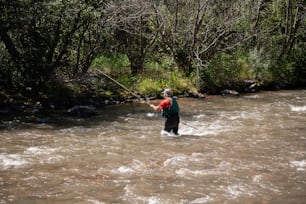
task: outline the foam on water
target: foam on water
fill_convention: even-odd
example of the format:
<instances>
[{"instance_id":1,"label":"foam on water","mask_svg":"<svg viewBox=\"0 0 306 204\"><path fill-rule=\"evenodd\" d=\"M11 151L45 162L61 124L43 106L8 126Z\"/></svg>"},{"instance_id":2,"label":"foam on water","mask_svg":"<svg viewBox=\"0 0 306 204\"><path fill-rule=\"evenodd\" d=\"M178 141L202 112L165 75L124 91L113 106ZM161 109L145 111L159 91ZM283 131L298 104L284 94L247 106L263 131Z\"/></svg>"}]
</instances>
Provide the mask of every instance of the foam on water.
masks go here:
<instances>
[{"instance_id":1,"label":"foam on water","mask_svg":"<svg viewBox=\"0 0 306 204\"><path fill-rule=\"evenodd\" d=\"M193 120L189 121L182 119L181 120L179 128L179 134L185 136L183 135L194 136L200 136L217 135L221 133L228 132L235 130L240 126L243 126L243 121L246 121L254 123L261 120L260 114L265 111L271 109L270 105L269 105L263 109L259 109L253 108L249 110L245 111L238 110L240 111L221 112L216 115L212 115L202 114L203 113L193 115L192 118ZM162 131L160 135L169 136L174 136L176 135L169 134Z\"/></svg>"},{"instance_id":2,"label":"foam on water","mask_svg":"<svg viewBox=\"0 0 306 204\"><path fill-rule=\"evenodd\" d=\"M306 160L301 160L303 161L291 161L290 163L290 167L298 169L296 170L298 171L305 171L306 165Z\"/></svg>"},{"instance_id":3,"label":"foam on water","mask_svg":"<svg viewBox=\"0 0 306 204\"><path fill-rule=\"evenodd\" d=\"M262 179L262 175L255 175L253 178L253 182L256 183L260 183L260 182Z\"/></svg>"},{"instance_id":4,"label":"foam on water","mask_svg":"<svg viewBox=\"0 0 306 204\"><path fill-rule=\"evenodd\" d=\"M206 196L204 197L198 198L190 202L190 204L196 204L205 203L209 203L213 201L214 199L213 200L210 196Z\"/></svg>"},{"instance_id":5,"label":"foam on water","mask_svg":"<svg viewBox=\"0 0 306 204\"><path fill-rule=\"evenodd\" d=\"M57 155L57 149L53 148L41 147L29 147L22 153L24 154L20 154L14 153L16 154L1 153L0 156L0 166L2 169L15 168L19 168L25 166L23 165L28 165L32 163L53 163L63 159L63 156L59 155Z\"/></svg>"},{"instance_id":6,"label":"foam on water","mask_svg":"<svg viewBox=\"0 0 306 204\"><path fill-rule=\"evenodd\" d=\"M117 169L112 170L113 173L126 174L131 173L135 173L135 172L132 168L125 166L121 166Z\"/></svg>"},{"instance_id":7,"label":"foam on water","mask_svg":"<svg viewBox=\"0 0 306 204\"><path fill-rule=\"evenodd\" d=\"M155 115L155 113L147 113L146 116L149 117L154 117Z\"/></svg>"},{"instance_id":8,"label":"foam on water","mask_svg":"<svg viewBox=\"0 0 306 204\"><path fill-rule=\"evenodd\" d=\"M40 164L47 163L54 163L64 159L64 158L62 155L58 154L60 149L58 148L52 148L41 146L43 147L28 147L24 152L24 154L28 159L31 163L42 163Z\"/></svg>"},{"instance_id":9,"label":"foam on water","mask_svg":"<svg viewBox=\"0 0 306 204\"><path fill-rule=\"evenodd\" d=\"M216 120L210 123L204 123L200 121L193 121L185 124L183 123L180 124L179 133L181 135L199 136L216 135L223 132L231 131L234 127L231 126L225 123L221 120Z\"/></svg>"},{"instance_id":10,"label":"foam on water","mask_svg":"<svg viewBox=\"0 0 306 204\"><path fill-rule=\"evenodd\" d=\"M116 168L113 168L111 171L112 173L121 175L122 174L145 174L148 170L148 168L145 163L139 160L134 159L132 162L127 165L123 165Z\"/></svg>"},{"instance_id":11,"label":"foam on water","mask_svg":"<svg viewBox=\"0 0 306 204\"><path fill-rule=\"evenodd\" d=\"M240 196L245 195L250 196L254 196L253 193L254 193L250 187L245 185L231 185L229 186L225 189L226 193L227 194L229 198L233 199L237 199Z\"/></svg>"},{"instance_id":12,"label":"foam on water","mask_svg":"<svg viewBox=\"0 0 306 204\"><path fill-rule=\"evenodd\" d=\"M163 162L163 166L165 167L170 166L180 166L185 164L185 162L203 162L204 160L204 155L201 153L192 153L190 156L186 155L175 155L167 159Z\"/></svg>"},{"instance_id":13,"label":"foam on water","mask_svg":"<svg viewBox=\"0 0 306 204\"><path fill-rule=\"evenodd\" d=\"M164 167L171 165L175 165L182 164L182 162L186 162L184 161L188 160L188 157L184 156L176 156L172 157L163 162Z\"/></svg>"},{"instance_id":14,"label":"foam on water","mask_svg":"<svg viewBox=\"0 0 306 204\"><path fill-rule=\"evenodd\" d=\"M164 130L163 130L160 132L161 136L172 137L178 137L181 135L179 134L177 135L171 132L168 132Z\"/></svg>"},{"instance_id":15,"label":"foam on water","mask_svg":"<svg viewBox=\"0 0 306 204\"><path fill-rule=\"evenodd\" d=\"M86 201L90 202L88 203L97 204L104 204L106 203L93 199L87 199Z\"/></svg>"},{"instance_id":16,"label":"foam on water","mask_svg":"<svg viewBox=\"0 0 306 204\"><path fill-rule=\"evenodd\" d=\"M29 147L25 152L25 153L29 153L35 155L41 155L43 154L48 155L53 153L59 150L56 148L40 147Z\"/></svg>"},{"instance_id":17,"label":"foam on water","mask_svg":"<svg viewBox=\"0 0 306 204\"><path fill-rule=\"evenodd\" d=\"M296 112L305 112L306 110L306 106L292 106L291 104L290 109L291 107L291 111Z\"/></svg>"},{"instance_id":18,"label":"foam on water","mask_svg":"<svg viewBox=\"0 0 306 204\"><path fill-rule=\"evenodd\" d=\"M209 174L207 170L192 170L185 168L181 168L175 171L176 175L182 176L184 177L188 175L191 176L207 175Z\"/></svg>"},{"instance_id":19,"label":"foam on water","mask_svg":"<svg viewBox=\"0 0 306 204\"><path fill-rule=\"evenodd\" d=\"M3 169L14 168L12 167L16 168L20 167L28 163L28 162L22 155L18 154L11 154L4 153L0 154L0 167L2 167Z\"/></svg>"},{"instance_id":20,"label":"foam on water","mask_svg":"<svg viewBox=\"0 0 306 204\"><path fill-rule=\"evenodd\" d=\"M136 193L136 189L134 185L127 184L124 188L125 194L124 192L123 199L123 200L128 202L129 203L147 203L151 204L164 203L161 199L155 196L143 196L139 195Z\"/></svg>"},{"instance_id":21,"label":"foam on water","mask_svg":"<svg viewBox=\"0 0 306 204\"><path fill-rule=\"evenodd\" d=\"M148 204L160 204L161 203L161 199L157 197L153 196L149 197L147 200Z\"/></svg>"}]
</instances>

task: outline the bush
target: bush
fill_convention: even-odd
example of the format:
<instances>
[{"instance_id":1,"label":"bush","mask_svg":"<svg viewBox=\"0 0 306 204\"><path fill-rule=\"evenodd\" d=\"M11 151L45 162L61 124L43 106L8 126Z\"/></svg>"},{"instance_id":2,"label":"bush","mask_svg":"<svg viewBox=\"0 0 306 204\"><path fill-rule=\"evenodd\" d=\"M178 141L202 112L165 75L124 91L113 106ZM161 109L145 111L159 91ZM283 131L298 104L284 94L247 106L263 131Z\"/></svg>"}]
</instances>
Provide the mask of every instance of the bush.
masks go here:
<instances>
[{"instance_id":1,"label":"bush","mask_svg":"<svg viewBox=\"0 0 306 204\"><path fill-rule=\"evenodd\" d=\"M256 81L258 85L268 86L272 84L280 85L284 85L292 83L294 79L295 68L294 64L290 61L283 61L277 62L270 56L262 50L255 49L246 52L238 51L231 53L220 53L214 56L209 62L209 66L201 73L201 77L203 81L202 88L207 89L214 89L216 90L230 88L239 88L239 84L243 84L243 81L248 80Z\"/></svg>"},{"instance_id":2,"label":"bush","mask_svg":"<svg viewBox=\"0 0 306 204\"><path fill-rule=\"evenodd\" d=\"M231 53L230 54L224 53L217 54L213 56L213 57L209 62L207 69L203 70L201 74L201 77L203 81L202 85L206 88L217 88L224 87L222 88L234 87L238 83L244 80L249 79L253 79L253 75L248 62L245 56L240 54L239 52Z\"/></svg>"},{"instance_id":3,"label":"bush","mask_svg":"<svg viewBox=\"0 0 306 204\"><path fill-rule=\"evenodd\" d=\"M160 73L156 72L142 76L139 78L139 82L136 88L142 93L147 94L153 94L158 97L163 89L167 87L169 87L174 91L172 92L176 95L184 94L186 92L195 92L196 89L194 83L182 73L180 72L177 69L173 71L168 71L164 70Z\"/></svg>"},{"instance_id":4,"label":"bush","mask_svg":"<svg viewBox=\"0 0 306 204\"><path fill-rule=\"evenodd\" d=\"M161 93L161 92L167 85L166 86L166 81L162 79L154 79L148 78L145 78L141 79L139 84L138 85L138 91L143 94L148 95L156 95L154 96L159 97Z\"/></svg>"}]
</instances>

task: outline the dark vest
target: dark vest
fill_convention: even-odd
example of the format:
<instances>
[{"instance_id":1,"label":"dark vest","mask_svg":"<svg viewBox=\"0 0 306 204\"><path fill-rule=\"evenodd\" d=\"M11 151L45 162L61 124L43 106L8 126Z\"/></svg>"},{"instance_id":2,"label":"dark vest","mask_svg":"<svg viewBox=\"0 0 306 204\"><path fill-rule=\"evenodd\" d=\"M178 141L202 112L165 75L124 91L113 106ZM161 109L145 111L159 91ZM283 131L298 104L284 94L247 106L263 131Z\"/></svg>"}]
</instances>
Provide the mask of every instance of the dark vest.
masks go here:
<instances>
[{"instance_id":1,"label":"dark vest","mask_svg":"<svg viewBox=\"0 0 306 204\"><path fill-rule=\"evenodd\" d=\"M179 112L179 106L175 98L172 97L171 100L171 106L169 108L165 109L163 109L162 114L163 117L168 117L172 115L180 113Z\"/></svg>"}]
</instances>

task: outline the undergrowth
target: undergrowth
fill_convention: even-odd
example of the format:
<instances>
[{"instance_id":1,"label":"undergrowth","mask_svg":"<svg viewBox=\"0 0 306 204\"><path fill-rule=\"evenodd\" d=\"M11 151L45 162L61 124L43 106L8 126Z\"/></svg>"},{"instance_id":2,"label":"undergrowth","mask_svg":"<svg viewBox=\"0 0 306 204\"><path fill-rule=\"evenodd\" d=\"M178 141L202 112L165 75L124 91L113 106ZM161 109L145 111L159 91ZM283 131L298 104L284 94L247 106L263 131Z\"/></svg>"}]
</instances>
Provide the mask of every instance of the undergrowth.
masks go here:
<instances>
[{"instance_id":1,"label":"undergrowth","mask_svg":"<svg viewBox=\"0 0 306 204\"><path fill-rule=\"evenodd\" d=\"M196 92L195 81L193 78L188 78L174 66L174 64L171 60L167 58L163 59L162 63L150 62L146 62L144 72L139 74L135 76L130 73L128 61L126 61L126 57L122 55L117 55L115 60L111 58L102 57L95 60L92 67L100 70L105 73L109 74L117 81L129 89L138 92L143 95L150 96L160 97L161 91L165 88L171 88L175 95L180 95L185 94L191 92Z\"/></svg>"}]
</instances>

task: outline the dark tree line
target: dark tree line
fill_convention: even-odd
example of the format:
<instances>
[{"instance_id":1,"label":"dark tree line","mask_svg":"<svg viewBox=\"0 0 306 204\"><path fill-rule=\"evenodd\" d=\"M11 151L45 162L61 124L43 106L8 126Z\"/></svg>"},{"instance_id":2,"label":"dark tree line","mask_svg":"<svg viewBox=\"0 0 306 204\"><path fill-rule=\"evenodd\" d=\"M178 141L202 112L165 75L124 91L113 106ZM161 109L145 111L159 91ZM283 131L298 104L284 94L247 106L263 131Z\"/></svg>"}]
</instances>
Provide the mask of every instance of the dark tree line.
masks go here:
<instances>
[{"instance_id":1,"label":"dark tree line","mask_svg":"<svg viewBox=\"0 0 306 204\"><path fill-rule=\"evenodd\" d=\"M212 0L85 0L78 1L49 0L0 0L0 79L1 89L20 91L25 90L32 90L35 94L50 80L55 78L74 77L87 72L93 60L98 56L116 53L123 53L128 57L132 74L136 75L144 70L145 59L165 55L173 58L178 68L188 76L196 75L205 87L210 84L217 85L216 78L227 80L226 75L235 71L231 66L236 67L242 62L248 65L248 77L261 81L269 75L274 79L285 80L290 77L305 76L306 37L305 2L301 0L233 0L226 1ZM217 66L223 63L223 69ZM215 63L219 59L222 63Z\"/></svg>"},{"instance_id":2,"label":"dark tree line","mask_svg":"<svg viewBox=\"0 0 306 204\"><path fill-rule=\"evenodd\" d=\"M33 89L33 93L37 92L47 81L54 77L60 72L72 76L78 73L87 71L93 59L99 51L100 44L103 43L103 24L105 23L103 18L104 2L90 1L82 1L73 3L73 1L54 1L50 0L38 1L29 1L23 0L21 1L1 1L0 8L1 16L0 21L1 57L0 72L2 83L5 83L8 89Z\"/></svg>"}]
</instances>

